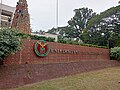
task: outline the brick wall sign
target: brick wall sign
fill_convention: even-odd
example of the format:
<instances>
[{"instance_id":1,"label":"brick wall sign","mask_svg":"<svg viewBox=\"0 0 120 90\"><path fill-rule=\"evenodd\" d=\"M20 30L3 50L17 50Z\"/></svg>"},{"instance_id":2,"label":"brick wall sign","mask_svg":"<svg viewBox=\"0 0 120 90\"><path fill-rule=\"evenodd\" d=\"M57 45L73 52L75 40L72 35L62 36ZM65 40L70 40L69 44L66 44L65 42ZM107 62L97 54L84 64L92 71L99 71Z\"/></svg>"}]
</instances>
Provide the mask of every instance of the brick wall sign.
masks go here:
<instances>
[{"instance_id":1,"label":"brick wall sign","mask_svg":"<svg viewBox=\"0 0 120 90\"><path fill-rule=\"evenodd\" d=\"M39 41L33 40L24 40L23 49L19 52L16 53L16 54L8 56L5 61L4 64L9 64L7 65L14 64L26 64L24 63L31 64L38 64L55 63L65 63L72 62L89 61L106 61L110 60L109 49L107 49L91 47L76 45L64 44L52 42Z\"/></svg>"}]
</instances>

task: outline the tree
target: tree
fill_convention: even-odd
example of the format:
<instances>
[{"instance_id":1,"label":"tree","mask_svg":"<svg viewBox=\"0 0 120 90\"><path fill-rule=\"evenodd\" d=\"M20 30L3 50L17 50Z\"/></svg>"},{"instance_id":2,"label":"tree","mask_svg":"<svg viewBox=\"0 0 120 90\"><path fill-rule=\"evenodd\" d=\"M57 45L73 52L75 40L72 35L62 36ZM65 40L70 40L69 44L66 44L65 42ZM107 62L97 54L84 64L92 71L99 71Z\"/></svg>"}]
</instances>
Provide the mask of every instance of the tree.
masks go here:
<instances>
[{"instance_id":1,"label":"tree","mask_svg":"<svg viewBox=\"0 0 120 90\"><path fill-rule=\"evenodd\" d=\"M120 26L120 10L119 12L120 5L119 5L115 7L113 7L103 12L98 15L95 16L88 21L87 29L90 37L90 41L86 43L94 44L93 43L97 45L106 46L108 45L108 42L110 42L111 46L112 47L116 46L118 42L115 41L119 40L117 38L119 38L120 31L119 27L120 29L119 24ZM115 37L113 36L118 35L116 38L115 40ZM114 33L116 34L111 34Z\"/></svg>"},{"instance_id":2,"label":"tree","mask_svg":"<svg viewBox=\"0 0 120 90\"><path fill-rule=\"evenodd\" d=\"M89 34L87 29L84 29L83 33L81 34L81 38L85 44L86 43L89 44L90 40L90 36L91 38L90 34Z\"/></svg>"},{"instance_id":3,"label":"tree","mask_svg":"<svg viewBox=\"0 0 120 90\"><path fill-rule=\"evenodd\" d=\"M2 29L4 30L0 30L0 61L3 61L5 57L12 53L14 53L19 50L20 50L21 40L19 36L17 36L18 32L14 30L8 29Z\"/></svg>"},{"instance_id":4,"label":"tree","mask_svg":"<svg viewBox=\"0 0 120 90\"><path fill-rule=\"evenodd\" d=\"M115 23L113 28L115 28L111 31L113 32L110 32L109 43L109 47L111 48L115 47L120 46L120 23Z\"/></svg>"},{"instance_id":5,"label":"tree","mask_svg":"<svg viewBox=\"0 0 120 90\"><path fill-rule=\"evenodd\" d=\"M57 29L53 27L52 29L48 30L48 33L55 34L56 34L56 31Z\"/></svg>"},{"instance_id":6,"label":"tree","mask_svg":"<svg viewBox=\"0 0 120 90\"><path fill-rule=\"evenodd\" d=\"M119 4L118 6L114 7L111 8L103 12L101 12L101 13L96 15L92 18L88 20L88 24L87 29L91 29L89 28L96 26L94 25L99 25L102 20L115 14L118 12L119 14L120 6Z\"/></svg>"},{"instance_id":7,"label":"tree","mask_svg":"<svg viewBox=\"0 0 120 90\"><path fill-rule=\"evenodd\" d=\"M71 39L75 39L76 40L77 39L82 40L80 39L81 37L81 33L83 33L83 31L87 26L88 20L92 18L95 14L92 9L84 8L78 8L80 9L76 9L74 10L75 14L73 18L70 18L72 19L68 21L68 25L63 27L59 27L58 29L53 28L47 32L51 33L55 33L59 35L60 37L64 39L64 38Z\"/></svg>"},{"instance_id":8,"label":"tree","mask_svg":"<svg viewBox=\"0 0 120 90\"><path fill-rule=\"evenodd\" d=\"M89 44L93 44L103 46L108 46L109 41L110 42L115 42L110 44L113 45L110 47L113 47L117 45L120 45L118 41L120 41L119 37L120 35L120 5L119 5L115 7L113 7L103 12L100 12L102 13L96 15L92 10L92 9L85 8L81 8L77 9L74 10L75 14L73 18L70 18L72 19L68 21L68 25L64 27L59 27L57 31L57 29L53 29L50 31L60 35L61 38L66 39L66 38L69 39L81 39L84 43ZM116 34L112 34L111 36L111 32L113 32ZM119 35L115 38L114 37L115 35Z\"/></svg>"},{"instance_id":9,"label":"tree","mask_svg":"<svg viewBox=\"0 0 120 90\"><path fill-rule=\"evenodd\" d=\"M120 23L116 23L114 28L114 32L120 34Z\"/></svg>"},{"instance_id":10,"label":"tree","mask_svg":"<svg viewBox=\"0 0 120 90\"><path fill-rule=\"evenodd\" d=\"M73 29L73 33L74 31L78 33L79 33L79 38L81 33L82 33L83 29L85 29L87 26L89 18L90 19L96 14L92 12L94 11L92 9L84 8L78 8L80 9L76 9L74 10L75 14L73 18L70 18L72 19L68 21L69 27L71 27Z\"/></svg>"}]
</instances>

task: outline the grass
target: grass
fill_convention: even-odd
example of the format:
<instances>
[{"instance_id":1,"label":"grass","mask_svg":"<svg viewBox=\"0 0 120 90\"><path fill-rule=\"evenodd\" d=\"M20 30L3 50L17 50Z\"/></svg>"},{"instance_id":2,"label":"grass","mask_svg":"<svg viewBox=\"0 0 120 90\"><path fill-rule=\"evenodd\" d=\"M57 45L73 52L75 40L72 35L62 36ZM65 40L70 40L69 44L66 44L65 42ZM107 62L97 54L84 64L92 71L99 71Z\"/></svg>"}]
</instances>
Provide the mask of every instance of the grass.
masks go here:
<instances>
[{"instance_id":1,"label":"grass","mask_svg":"<svg viewBox=\"0 0 120 90\"><path fill-rule=\"evenodd\" d=\"M101 70L95 71L79 74L66 77L54 79L46 81L45 81L38 83L24 86L19 88L11 89L12 90L120 90L120 67L116 67L112 68L109 68Z\"/></svg>"}]
</instances>

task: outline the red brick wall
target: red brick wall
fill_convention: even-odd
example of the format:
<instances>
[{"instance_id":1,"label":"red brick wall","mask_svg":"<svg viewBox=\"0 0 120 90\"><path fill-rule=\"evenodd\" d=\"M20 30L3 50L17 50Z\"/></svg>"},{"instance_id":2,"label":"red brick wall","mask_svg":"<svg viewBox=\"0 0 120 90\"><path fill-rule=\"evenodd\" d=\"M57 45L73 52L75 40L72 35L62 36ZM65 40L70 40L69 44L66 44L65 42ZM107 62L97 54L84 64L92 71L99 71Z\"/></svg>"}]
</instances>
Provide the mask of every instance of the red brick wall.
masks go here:
<instances>
[{"instance_id":1,"label":"red brick wall","mask_svg":"<svg viewBox=\"0 0 120 90\"><path fill-rule=\"evenodd\" d=\"M26 64L24 63L32 64L36 64L53 63L62 63L71 62L88 61L103 61L110 60L109 51L109 49L98 48L92 47L81 46L77 45L63 44L59 43L49 42L48 43L51 49L55 49L68 50L76 51L76 50L80 52L78 53L57 53L53 52L53 53L51 52L47 55L49 56L43 57L39 57L35 54L34 49L34 45L36 41L37 40L24 40L23 47L23 49L19 52L16 53L16 54L8 56L5 60L4 64L10 65L11 64Z\"/></svg>"},{"instance_id":2,"label":"red brick wall","mask_svg":"<svg viewBox=\"0 0 120 90\"><path fill-rule=\"evenodd\" d=\"M116 61L79 61L81 62L64 63L59 63L43 64L31 64L15 65L9 65L3 66L5 65L0 66L0 90L4 89L5 90L9 88L18 87L28 84L36 83L37 82L41 82L41 81L55 78L62 77L70 75L78 74L79 73L86 72L94 70L97 70L110 67L120 66L120 63Z\"/></svg>"}]
</instances>

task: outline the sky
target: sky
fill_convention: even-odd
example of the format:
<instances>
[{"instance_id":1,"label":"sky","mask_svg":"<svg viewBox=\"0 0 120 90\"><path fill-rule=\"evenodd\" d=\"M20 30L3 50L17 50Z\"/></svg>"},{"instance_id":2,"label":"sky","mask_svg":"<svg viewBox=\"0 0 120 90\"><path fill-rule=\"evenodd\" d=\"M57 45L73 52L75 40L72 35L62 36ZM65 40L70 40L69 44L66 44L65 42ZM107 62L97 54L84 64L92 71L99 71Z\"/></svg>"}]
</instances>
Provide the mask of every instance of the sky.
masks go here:
<instances>
[{"instance_id":1,"label":"sky","mask_svg":"<svg viewBox=\"0 0 120 90\"><path fill-rule=\"evenodd\" d=\"M33 31L45 30L46 31L54 27L57 27L57 18L56 20L57 14L56 15L57 8L56 10L57 4L57 0L27 0L28 4L28 6L30 17L30 21L31 27ZM74 14L73 10L76 9L84 7L89 7L87 8L93 9L94 12L99 13L104 11L111 7L116 6L118 5L118 1L120 0L58 0L59 4L58 2L58 25L59 27L66 26L69 19L70 20L74 15ZM18 2L18 0L2 0L2 3L14 7L16 6L16 2Z\"/></svg>"}]
</instances>

